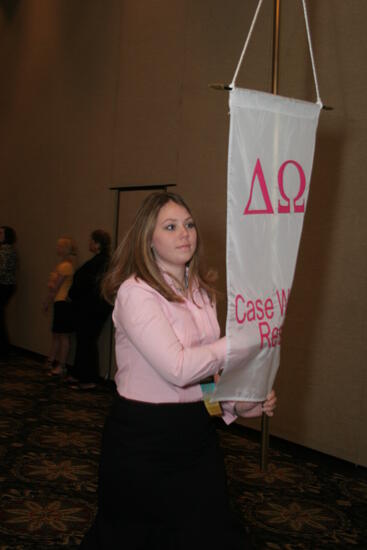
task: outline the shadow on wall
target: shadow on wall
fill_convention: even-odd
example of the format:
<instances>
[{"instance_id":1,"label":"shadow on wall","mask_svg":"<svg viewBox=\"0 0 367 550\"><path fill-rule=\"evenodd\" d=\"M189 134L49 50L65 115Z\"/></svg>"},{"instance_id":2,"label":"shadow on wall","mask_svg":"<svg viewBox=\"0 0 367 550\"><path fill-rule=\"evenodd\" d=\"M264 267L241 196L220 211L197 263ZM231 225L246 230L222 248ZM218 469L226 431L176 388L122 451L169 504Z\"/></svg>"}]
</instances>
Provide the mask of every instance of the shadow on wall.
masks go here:
<instances>
[{"instance_id":1,"label":"shadow on wall","mask_svg":"<svg viewBox=\"0 0 367 550\"><path fill-rule=\"evenodd\" d=\"M15 13L20 2L20 0L0 0L0 7L3 11L6 17L9 21L14 17Z\"/></svg>"},{"instance_id":2,"label":"shadow on wall","mask_svg":"<svg viewBox=\"0 0 367 550\"><path fill-rule=\"evenodd\" d=\"M320 320L328 315L325 309L325 298L328 281L332 275L330 271L330 253L336 221L336 208L340 183L340 167L344 142L341 132L333 133L320 129L317 139L314 163L314 168L298 261L284 329L281 364L276 385L287 387L287 398L296 403L299 414L294 416L292 429L296 434L303 433L307 414L305 411L306 403L309 398L307 389L322 375L322 367L316 353L320 348Z\"/></svg>"}]
</instances>

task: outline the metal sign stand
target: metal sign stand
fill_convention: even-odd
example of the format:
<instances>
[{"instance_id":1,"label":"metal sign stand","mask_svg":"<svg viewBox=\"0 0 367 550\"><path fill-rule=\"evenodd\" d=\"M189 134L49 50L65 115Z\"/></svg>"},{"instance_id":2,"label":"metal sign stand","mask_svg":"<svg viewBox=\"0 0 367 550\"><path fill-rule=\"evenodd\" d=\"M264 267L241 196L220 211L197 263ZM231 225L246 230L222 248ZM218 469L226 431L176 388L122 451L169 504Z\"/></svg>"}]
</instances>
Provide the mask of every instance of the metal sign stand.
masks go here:
<instances>
[{"instance_id":1,"label":"metal sign stand","mask_svg":"<svg viewBox=\"0 0 367 550\"><path fill-rule=\"evenodd\" d=\"M123 192L146 191L163 191L167 192L167 188L175 186L177 184L148 184L144 185L136 185L112 187L108 189L115 192L114 216L113 233L113 250L116 249L118 241L119 225L120 203L120 196ZM105 379L111 379L113 348L113 330L112 319L110 319L109 355L108 368L108 372Z\"/></svg>"}]
</instances>

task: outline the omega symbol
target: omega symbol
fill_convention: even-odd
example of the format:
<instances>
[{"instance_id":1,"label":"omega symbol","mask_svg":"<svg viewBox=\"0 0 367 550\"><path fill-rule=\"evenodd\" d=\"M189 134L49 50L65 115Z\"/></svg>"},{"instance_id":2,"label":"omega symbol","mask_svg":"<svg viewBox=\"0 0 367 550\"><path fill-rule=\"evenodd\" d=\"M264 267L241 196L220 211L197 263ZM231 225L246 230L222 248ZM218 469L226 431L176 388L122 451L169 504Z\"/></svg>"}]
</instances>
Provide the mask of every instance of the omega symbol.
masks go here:
<instances>
[{"instance_id":1,"label":"omega symbol","mask_svg":"<svg viewBox=\"0 0 367 550\"><path fill-rule=\"evenodd\" d=\"M281 198L278 202L278 206L277 210L279 214L291 214L291 202L293 202L293 213L304 213L305 209L305 201L302 197L306 188L306 178L302 167L296 160L286 160L280 167L278 173L278 187ZM244 215L255 214L274 214L273 206L271 202L260 159L258 158L256 162L252 178L249 198L243 213ZM298 174L298 190L295 197L289 197L286 192L284 186L284 175L286 170L289 165L293 165L296 169ZM260 209L252 207L254 187L257 179L264 203L264 208Z\"/></svg>"}]
</instances>

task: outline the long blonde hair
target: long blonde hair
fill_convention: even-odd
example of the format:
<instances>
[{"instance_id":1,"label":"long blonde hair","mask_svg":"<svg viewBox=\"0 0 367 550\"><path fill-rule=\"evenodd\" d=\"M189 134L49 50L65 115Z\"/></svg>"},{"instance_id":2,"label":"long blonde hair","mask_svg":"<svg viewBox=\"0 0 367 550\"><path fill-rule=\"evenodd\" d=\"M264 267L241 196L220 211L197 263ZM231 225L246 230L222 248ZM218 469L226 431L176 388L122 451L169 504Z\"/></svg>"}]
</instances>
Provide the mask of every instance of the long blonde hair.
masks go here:
<instances>
[{"instance_id":1,"label":"long blonde hair","mask_svg":"<svg viewBox=\"0 0 367 550\"><path fill-rule=\"evenodd\" d=\"M132 275L144 281L162 295L169 301L182 302L183 298L174 292L165 280L155 260L151 247L152 238L158 215L162 207L169 202L173 202L183 207L192 215L190 209L182 198L177 194L165 192L156 192L148 196L139 208L133 223L114 253L111 260L110 267L102 282L102 293L107 301L113 304L118 290L121 284ZM199 289L206 291L211 301L215 300L215 291L212 285L214 277L213 272L203 273L200 256L201 250L199 233L197 231L197 244L195 252L188 266L188 291L191 296L195 282L199 285Z\"/></svg>"}]
</instances>

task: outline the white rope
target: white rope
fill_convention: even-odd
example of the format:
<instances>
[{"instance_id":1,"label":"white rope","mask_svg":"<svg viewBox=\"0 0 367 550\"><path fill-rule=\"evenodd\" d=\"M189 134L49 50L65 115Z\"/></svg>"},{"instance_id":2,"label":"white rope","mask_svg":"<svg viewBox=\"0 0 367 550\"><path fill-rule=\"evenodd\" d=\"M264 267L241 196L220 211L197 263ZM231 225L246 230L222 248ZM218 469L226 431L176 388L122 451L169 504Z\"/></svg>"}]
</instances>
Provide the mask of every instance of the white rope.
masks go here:
<instances>
[{"instance_id":1,"label":"white rope","mask_svg":"<svg viewBox=\"0 0 367 550\"><path fill-rule=\"evenodd\" d=\"M231 83L229 86L232 90L235 86L235 84L238 74L240 68L243 60L244 55L246 51L256 22L259 11L263 2L263 0L259 0L258 4L248 35L243 49L234 75Z\"/></svg>"},{"instance_id":2,"label":"white rope","mask_svg":"<svg viewBox=\"0 0 367 550\"><path fill-rule=\"evenodd\" d=\"M307 35L310 54L312 66L314 80L316 91L317 98L317 102L322 108L322 102L320 96L318 83L316 70L312 47L311 38L308 19L307 12L306 4L306 0L302 0L304 12L305 22Z\"/></svg>"},{"instance_id":3,"label":"white rope","mask_svg":"<svg viewBox=\"0 0 367 550\"><path fill-rule=\"evenodd\" d=\"M306 30L310 54L313 74L316 91L317 99L317 103L322 107L322 102L320 96L315 63L314 59L309 26L306 4L306 0L302 0L303 7L305 20ZM244 46L237 66L231 83L229 86L230 90L234 88L239 71L246 51L253 32L254 27L260 10L263 2L263 0L259 0L250 28L246 41Z\"/></svg>"}]
</instances>

